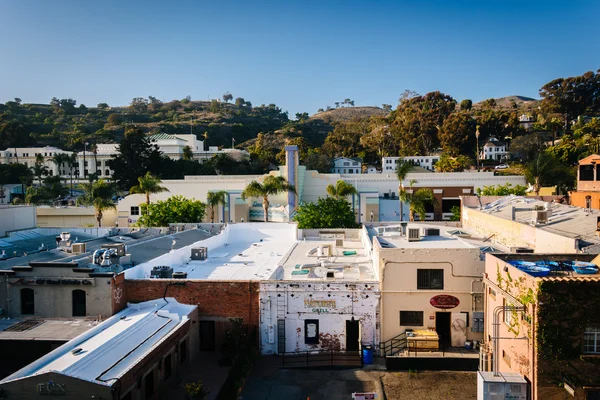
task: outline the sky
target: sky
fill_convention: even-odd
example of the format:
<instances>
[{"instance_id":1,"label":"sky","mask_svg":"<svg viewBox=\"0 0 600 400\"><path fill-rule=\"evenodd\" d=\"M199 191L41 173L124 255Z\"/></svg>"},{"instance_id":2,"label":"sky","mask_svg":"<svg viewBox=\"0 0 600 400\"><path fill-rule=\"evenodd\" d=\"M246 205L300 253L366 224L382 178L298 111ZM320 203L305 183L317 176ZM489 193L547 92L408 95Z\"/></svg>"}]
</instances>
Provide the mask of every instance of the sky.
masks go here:
<instances>
[{"instance_id":1,"label":"sky","mask_svg":"<svg viewBox=\"0 0 600 400\"><path fill-rule=\"evenodd\" d=\"M397 105L399 96L408 88L422 94L438 89L460 101L468 98L476 102L487 98L520 95L537 98L540 87L555 78L579 75L600 69L600 2L596 0L559 1L467 0L412 1L314 1L310 0L278 1L191 0L187 1L131 0L0 0L0 103L19 97L25 103L48 103L52 97L71 98L90 107L102 102L115 106L128 105L132 98L153 96L165 101L191 96L195 100L219 98L227 91L256 105L274 103L292 115L298 112L313 113L346 98L354 100L356 105Z\"/></svg>"}]
</instances>

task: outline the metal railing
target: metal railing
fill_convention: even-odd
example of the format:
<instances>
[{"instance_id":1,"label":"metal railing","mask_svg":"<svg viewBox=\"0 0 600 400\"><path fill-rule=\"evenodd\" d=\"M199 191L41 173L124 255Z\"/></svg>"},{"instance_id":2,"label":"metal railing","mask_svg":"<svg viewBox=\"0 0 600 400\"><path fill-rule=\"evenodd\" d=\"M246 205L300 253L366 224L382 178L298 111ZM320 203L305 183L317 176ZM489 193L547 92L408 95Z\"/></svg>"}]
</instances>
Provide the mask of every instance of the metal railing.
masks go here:
<instances>
[{"instance_id":1,"label":"metal railing","mask_svg":"<svg viewBox=\"0 0 600 400\"><path fill-rule=\"evenodd\" d=\"M318 367L336 366L359 367L363 367L363 361L362 352L359 351L343 352L331 350L318 350L320 351L289 352L279 353L282 363L281 368Z\"/></svg>"},{"instance_id":2,"label":"metal railing","mask_svg":"<svg viewBox=\"0 0 600 400\"><path fill-rule=\"evenodd\" d=\"M407 348L407 339L406 332L404 332L384 342L380 343L379 347L381 351L383 356L392 356L397 354Z\"/></svg>"}]
</instances>

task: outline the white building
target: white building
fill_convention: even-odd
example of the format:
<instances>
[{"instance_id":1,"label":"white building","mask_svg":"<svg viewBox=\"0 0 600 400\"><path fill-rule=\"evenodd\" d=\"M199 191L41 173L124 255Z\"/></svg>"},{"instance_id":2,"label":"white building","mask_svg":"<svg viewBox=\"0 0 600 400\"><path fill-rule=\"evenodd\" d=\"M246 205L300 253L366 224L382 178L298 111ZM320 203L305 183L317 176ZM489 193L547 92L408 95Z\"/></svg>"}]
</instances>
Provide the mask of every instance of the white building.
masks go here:
<instances>
[{"instance_id":1,"label":"white building","mask_svg":"<svg viewBox=\"0 0 600 400\"><path fill-rule=\"evenodd\" d=\"M519 117L519 125L525 129L529 129L532 128L535 122L535 117L531 115L523 114Z\"/></svg>"},{"instance_id":2,"label":"white building","mask_svg":"<svg viewBox=\"0 0 600 400\"><path fill-rule=\"evenodd\" d=\"M333 166L331 170L332 173L347 174L360 174L362 170L362 160L358 158L337 157L333 161Z\"/></svg>"},{"instance_id":3,"label":"white building","mask_svg":"<svg viewBox=\"0 0 600 400\"><path fill-rule=\"evenodd\" d=\"M20 163L32 168L35 164L37 155L41 154L44 158L43 164L47 167L49 176L59 175L66 178L72 176L82 179L95 172L102 178L110 178L113 173L109 166L109 162L118 153L117 148L118 144L105 143L107 144L97 144L95 150L90 146L86 146L85 151L71 152L49 146L44 147L12 148L0 151L0 163ZM192 152L192 160L203 161L209 159L215 155L222 152L230 154L235 153L248 154L244 151L228 149L220 150L215 145L205 149L203 141L197 139L195 134L174 135L161 133L147 137L167 156L175 160L183 158L184 147L188 146ZM56 164L52 158L57 154L75 155L76 159L72 172L69 163Z\"/></svg>"},{"instance_id":4,"label":"white building","mask_svg":"<svg viewBox=\"0 0 600 400\"><path fill-rule=\"evenodd\" d=\"M504 143L499 141L495 138L491 137L483 147L483 149L480 155L480 159L485 160L492 160L501 161L509 158L508 146Z\"/></svg>"},{"instance_id":5,"label":"white building","mask_svg":"<svg viewBox=\"0 0 600 400\"><path fill-rule=\"evenodd\" d=\"M405 162L409 162L416 166L419 166L430 171L434 171L434 166L441 157L437 155L432 156L417 156L395 157L382 157L382 170L384 173L389 172L396 172L399 160L403 160Z\"/></svg>"},{"instance_id":6,"label":"white building","mask_svg":"<svg viewBox=\"0 0 600 400\"><path fill-rule=\"evenodd\" d=\"M369 249L363 245L369 241L366 230L298 231L295 224L245 223L227 225L220 234L164 255L125 271L125 277L130 280L149 279L155 266L171 266L173 275L187 280L242 281L260 281L260 329L261 351L266 354L312 350L359 350L359 343L378 344L377 326L378 292L378 277L372 266ZM192 255L199 248L206 248L206 257Z\"/></svg>"}]
</instances>

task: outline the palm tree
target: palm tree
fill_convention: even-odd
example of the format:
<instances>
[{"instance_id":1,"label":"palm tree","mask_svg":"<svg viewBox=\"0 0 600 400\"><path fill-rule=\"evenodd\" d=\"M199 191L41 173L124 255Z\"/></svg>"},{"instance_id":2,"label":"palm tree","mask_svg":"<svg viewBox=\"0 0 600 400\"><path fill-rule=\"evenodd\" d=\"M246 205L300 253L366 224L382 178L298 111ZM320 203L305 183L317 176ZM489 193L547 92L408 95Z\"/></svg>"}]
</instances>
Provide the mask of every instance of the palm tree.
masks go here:
<instances>
[{"instance_id":1,"label":"palm tree","mask_svg":"<svg viewBox=\"0 0 600 400\"><path fill-rule=\"evenodd\" d=\"M145 176L139 177L138 178L139 185L133 186L130 190L130 194L145 194L146 200L147 210L149 209L150 201L150 195L155 193L168 192L169 190L165 187L159 184L163 182L159 178L154 176L148 171Z\"/></svg>"},{"instance_id":2,"label":"palm tree","mask_svg":"<svg viewBox=\"0 0 600 400\"><path fill-rule=\"evenodd\" d=\"M104 211L116 208L112 200L113 196L115 196L118 191L114 183L108 182L102 179L94 182L90 182L82 184L85 193L77 199L77 202L82 205L92 205L95 209L95 215L98 222L98 227L101 227L101 219L102 221Z\"/></svg>"},{"instance_id":3,"label":"palm tree","mask_svg":"<svg viewBox=\"0 0 600 400\"><path fill-rule=\"evenodd\" d=\"M210 214L211 222L214 223L215 211L219 204L225 204L226 200L227 192L225 191L219 191L215 192L209 192L207 196L207 204L210 208Z\"/></svg>"},{"instance_id":4,"label":"palm tree","mask_svg":"<svg viewBox=\"0 0 600 400\"><path fill-rule=\"evenodd\" d=\"M399 193L402 193L404 190L403 181L406 177L406 176L413 167L412 163L399 159L397 165L396 174L399 181ZM400 221L403 221L403 205L404 201L400 197Z\"/></svg>"},{"instance_id":5,"label":"palm tree","mask_svg":"<svg viewBox=\"0 0 600 400\"><path fill-rule=\"evenodd\" d=\"M554 176L557 164L553 157L549 154L541 151L525 168L524 174L527 181L533 184L533 190L537 197L538 196L543 183L548 181Z\"/></svg>"},{"instance_id":6,"label":"palm tree","mask_svg":"<svg viewBox=\"0 0 600 400\"><path fill-rule=\"evenodd\" d=\"M36 154L36 157L34 166L32 167L32 171L35 177L37 177L39 185L40 187L42 184L42 176L47 176L48 174L48 168L44 163L45 160L43 155L41 154Z\"/></svg>"},{"instance_id":7,"label":"palm tree","mask_svg":"<svg viewBox=\"0 0 600 400\"><path fill-rule=\"evenodd\" d=\"M268 222L268 212L270 204L268 199L269 195L275 195L282 192L291 192L296 193L295 187L288 182L284 177L280 176L276 177L269 175L264 179L263 184L253 180L244 190L241 195L243 200L249 197L263 197L264 222Z\"/></svg>"},{"instance_id":8,"label":"palm tree","mask_svg":"<svg viewBox=\"0 0 600 400\"><path fill-rule=\"evenodd\" d=\"M337 199L344 198L350 195L358 193L356 188L353 185L342 180L338 180L335 186L331 184L326 187L326 192L327 190L328 195Z\"/></svg>"},{"instance_id":9,"label":"palm tree","mask_svg":"<svg viewBox=\"0 0 600 400\"><path fill-rule=\"evenodd\" d=\"M95 209L95 213L96 219L98 223L98 227L101 227L101 221L103 217L103 212L110 209L116 209L116 207L114 203L109 199L101 198L99 197L94 199L93 204L93 205Z\"/></svg>"},{"instance_id":10,"label":"palm tree","mask_svg":"<svg viewBox=\"0 0 600 400\"><path fill-rule=\"evenodd\" d=\"M193 158L193 153L191 147L188 145L187 145L183 148L182 152L182 156L183 160L192 160Z\"/></svg>"},{"instance_id":11,"label":"palm tree","mask_svg":"<svg viewBox=\"0 0 600 400\"><path fill-rule=\"evenodd\" d=\"M412 187L416 182L415 180L410 180L409 185L409 189L406 190L403 185L399 193L400 201L405 202L409 204L409 214L410 222L414 222L414 215L418 213L420 220L424 220L426 212L427 205L432 205L436 203L436 201L432 190L428 188L421 188L414 191Z\"/></svg>"},{"instance_id":12,"label":"palm tree","mask_svg":"<svg viewBox=\"0 0 600 400\"><path fill-rule=\"evenodd\" d=\"M74 168L77 163L77 154L78 153L74 152L69 156L68 162L70 174L71 186L71 190L70 188L71 194L71 198L73 195L73 172Z\"/></svg>"}]
</instances>

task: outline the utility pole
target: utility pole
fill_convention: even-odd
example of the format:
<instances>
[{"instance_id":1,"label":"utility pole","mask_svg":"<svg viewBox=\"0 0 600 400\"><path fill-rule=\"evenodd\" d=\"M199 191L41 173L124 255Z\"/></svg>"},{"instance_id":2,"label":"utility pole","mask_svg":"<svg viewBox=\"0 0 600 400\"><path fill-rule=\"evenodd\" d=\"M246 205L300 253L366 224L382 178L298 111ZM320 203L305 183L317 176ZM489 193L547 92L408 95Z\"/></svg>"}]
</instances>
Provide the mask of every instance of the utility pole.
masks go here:
<instances>
[{"instance_id":1,"label":"utility pole","mask_svg":"<svg viewBox=\"0 0 600 400\"><path fill-rule=\"evenodd\" d=\"M476 130L476 145L477 149L476 150L477 168L477 172L480 172L480 164L479 145L479 135L480 137L479 127L477 127Z\"/></svg>"}]
</instances>

